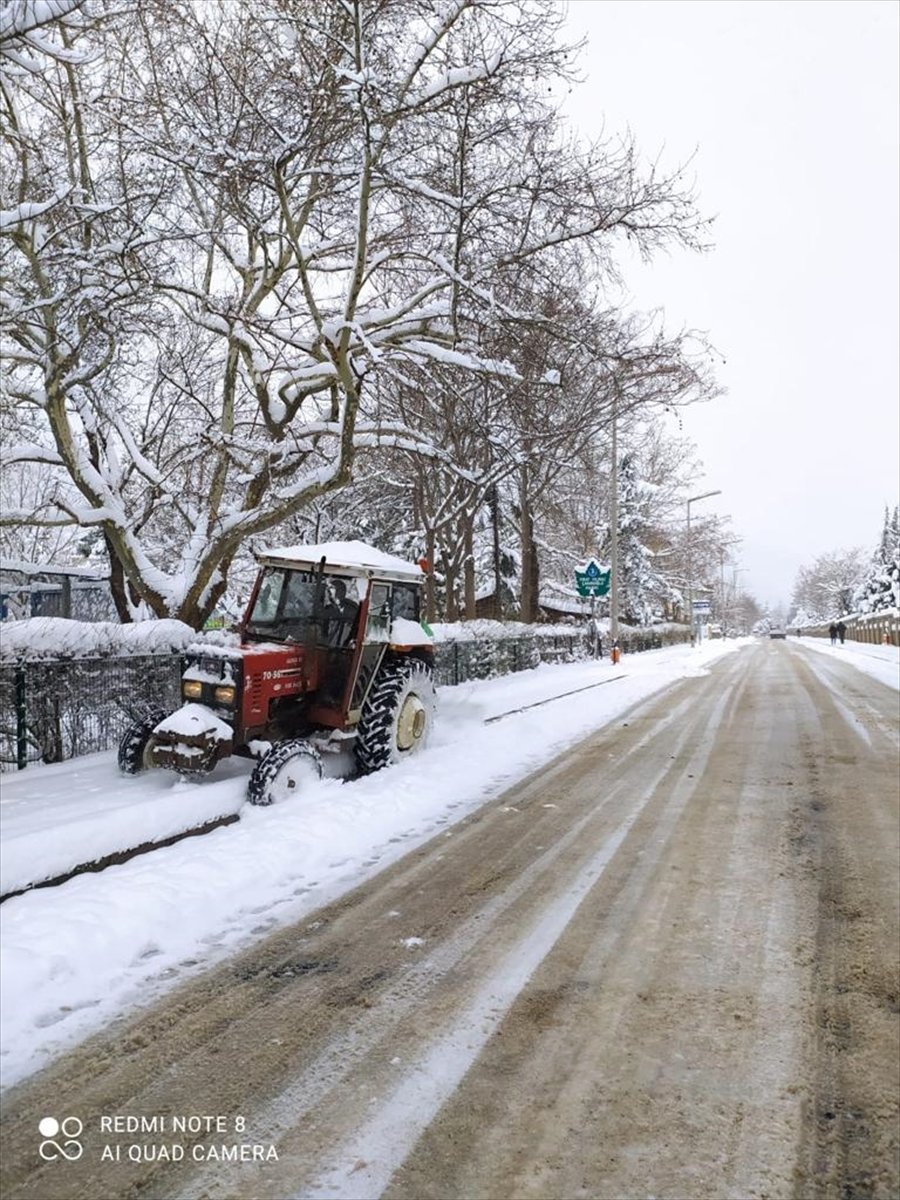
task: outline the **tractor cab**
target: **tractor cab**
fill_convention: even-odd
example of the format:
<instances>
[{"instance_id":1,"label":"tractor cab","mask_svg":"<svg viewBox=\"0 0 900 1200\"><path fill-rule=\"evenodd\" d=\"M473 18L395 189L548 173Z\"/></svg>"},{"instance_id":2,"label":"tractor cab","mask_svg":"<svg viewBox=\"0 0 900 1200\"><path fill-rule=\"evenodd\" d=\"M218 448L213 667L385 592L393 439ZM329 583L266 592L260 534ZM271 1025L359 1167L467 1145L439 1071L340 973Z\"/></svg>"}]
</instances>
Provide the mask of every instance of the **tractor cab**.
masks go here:
<instances>
[{"instance_id":1,"label":"tractor cab","mask_svg":"<svg viewBox=\"0 0 900 1200\"><path fill-rule=\"evenodd\" d=\"M386 652L430 654L432 640L419 623L423 573L421 568L355 541L269 551L260 556L260 571L241 628L242 644L249 655L262 643L271 654L276 644L284 647L284 663L291 671L280 691L294 695L299 687L308 702L306 716L315 723L342 730L356 727L367 690ZM253 710L246 714L253 723L260 712Z\"/></svg>"},{"instance_id":2,"label":"tractor cab","mask_svg":"<svg viewBox=\"0 0 900 1200\"><path fill-rule=\"evenodd\" d=\"M424 747L433 714L433 638L420 620L423 568L354 541L267 550L259 556L259 571L235 646L190 646L182 679L183 707L168 715L156 713L129 728L120 747L119 764L127 774L149 767L165 767L189 774L205 773L230 753L259 758L249 789L251 801L269 804L254 781L267 758L297 757L321 765L321 755L351 746L356 769L366 772L402 759Z\"/></svg>"}]
</instances>

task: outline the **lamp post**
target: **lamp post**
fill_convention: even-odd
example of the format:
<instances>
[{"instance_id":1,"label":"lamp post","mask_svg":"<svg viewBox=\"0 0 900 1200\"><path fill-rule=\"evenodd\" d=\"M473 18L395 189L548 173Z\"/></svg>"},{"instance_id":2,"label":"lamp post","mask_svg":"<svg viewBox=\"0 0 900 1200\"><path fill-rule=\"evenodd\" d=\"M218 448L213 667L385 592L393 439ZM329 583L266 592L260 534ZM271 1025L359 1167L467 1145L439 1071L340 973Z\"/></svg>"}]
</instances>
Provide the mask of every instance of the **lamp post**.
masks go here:
<instances>
[{"instance_id":1,"label":"lamp post","mask_svg":"<svg viewBox=\"0 0 900 1200\"><path fill-rule=\"evenodd\" d=\"M691 505L701 500L721 494L721 489L711 491L688 498L686 503L687 511L687 564L688 586L688 605L692 647L696 643L695 628L693 606L693 571L691 537Z\"/></svg>"},{"instance_id":2,"label":"lamp post","mask_svg":"<svg viewBox=\"0 0 900 1200\"><path fill-rule=\"evenodd\" d=\"M612 461L609 515L610 523L610 558L611 580L610 610L610 648L617 648L619 633L619 574L618 551L618 488L617 405L618 395L616 391L613 404L611 436L611 451Z\"/></svg>"}]
</instances>

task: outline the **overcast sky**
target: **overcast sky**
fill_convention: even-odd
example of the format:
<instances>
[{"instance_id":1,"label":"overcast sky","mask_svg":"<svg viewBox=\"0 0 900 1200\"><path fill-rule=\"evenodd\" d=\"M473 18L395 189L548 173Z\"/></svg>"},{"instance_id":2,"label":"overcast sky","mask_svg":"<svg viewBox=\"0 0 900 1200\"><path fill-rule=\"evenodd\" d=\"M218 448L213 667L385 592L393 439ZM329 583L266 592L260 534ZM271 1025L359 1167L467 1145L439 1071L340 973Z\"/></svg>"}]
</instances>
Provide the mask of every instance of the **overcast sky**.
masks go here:
<instances>
[{"instance_id":1,"label":"overcast sky","mask_svg":"<svg viewBox=\"0 0 900 1200\"><path fill-rule=\"evenodd\" d=\"M683 430L698 446L706 471L696 490L722 489L723 495L702 503L732 515L743 585L765 603L788 602L798 568L825 551L861 544L868 552L880 534L884 504L896 505L900 491L900 422L898 418L898 229L898 110L898 5L890 0L575 0L568 7L570 33L589 40L581 64L586 80L569 99L566 112L587 136L630 128L643 154L673 166L695 154L693 168L701 211L715 217L712 252L701 256L678 251L647 268L629 267L628 281L636 307L664 307L667 327L704 329L725 360L717 374L728 395L683 413Z\"/></svg>"}]
</instances>

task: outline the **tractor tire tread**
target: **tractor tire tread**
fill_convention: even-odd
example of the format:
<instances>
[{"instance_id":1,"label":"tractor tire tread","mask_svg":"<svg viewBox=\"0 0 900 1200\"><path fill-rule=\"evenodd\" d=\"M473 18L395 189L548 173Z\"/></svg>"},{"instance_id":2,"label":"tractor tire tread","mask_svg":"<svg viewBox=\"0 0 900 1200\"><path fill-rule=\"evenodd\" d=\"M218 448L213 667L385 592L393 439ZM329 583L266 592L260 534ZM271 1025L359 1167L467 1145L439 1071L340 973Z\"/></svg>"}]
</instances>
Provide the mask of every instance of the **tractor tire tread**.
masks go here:
<instances>
[{"instance_id":1,"label":"tractor tire tread","mask_svg":"<svg viewBox=\"0 0 900 1200\"><path fill-rule=\"evenodd\" d=\"M163 709L152 709L131 722L126 729L119 743L117 758L119 770L126 775L136 775L144 770L143 758L147 743L156 725L169 714Z\"/></svg>"},{"instance_id":2,"label":"tractor tire tread","mask_svg":"<svg viewBox=\"0 0 900 1200\"><path fill-rule=\"evenodd\" d=\"M365 774L381 769L395 761L395 749L392 743L393 726L399 699L411 681L418 686L427 699L429 711L433 712L433 668L420 659L408 659L388 664L383 668L366 701L360 719L354 751L358 767Z\"/></svg>"},{"instance_id":3,"label":"tractor tire tread","mask_svg":"<svg viewBox=\"0 0 900 1200\"><path fill-rule=\"evenodd\" d=\"M323 774L323 764L318 750L307 739L291 738L277 743L258 760L253 769L247 787L247 798L251 805L263 807L271 805L274 801L268 790L280 770L294 758L302 756L310 759L316 768L320 778Z\"/></svg>"}]
</instances>

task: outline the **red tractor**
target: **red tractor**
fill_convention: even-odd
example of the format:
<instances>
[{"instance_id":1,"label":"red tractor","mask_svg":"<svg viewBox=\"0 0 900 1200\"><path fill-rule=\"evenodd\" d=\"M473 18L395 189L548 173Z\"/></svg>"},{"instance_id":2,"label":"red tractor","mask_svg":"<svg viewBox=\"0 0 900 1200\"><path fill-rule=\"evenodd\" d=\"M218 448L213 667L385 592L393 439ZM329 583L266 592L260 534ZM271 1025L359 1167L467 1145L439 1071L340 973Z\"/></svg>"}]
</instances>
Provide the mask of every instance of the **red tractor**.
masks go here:
<instances>
[{"instance_id":1,"label":"red tractor","mask_svg":"<svg viewBox=\"0 0 900 1200\"><path fill-rule=\"evenodd\" d=\"M345 774L349 767L365 774L419 753L429 735L434 713L433 638L420 619L423 570L357 541L269 550L259 556L260 570L241 626L239 646L196 644L188 649L182 679L183 706L169 715L157 710L133 722L120 742L118 762L125 774L162 766L187 775L205 775L222 759L233 754L257 759L248 786L249 802L263 806L292 793L306 778L324 775L323 759L345 764L328 773Z\"/></svg>"}]
</instances>

